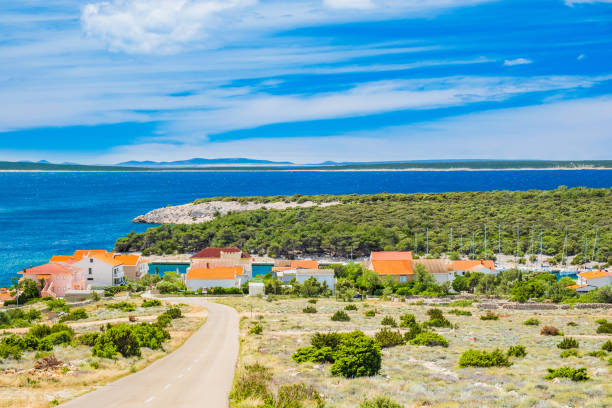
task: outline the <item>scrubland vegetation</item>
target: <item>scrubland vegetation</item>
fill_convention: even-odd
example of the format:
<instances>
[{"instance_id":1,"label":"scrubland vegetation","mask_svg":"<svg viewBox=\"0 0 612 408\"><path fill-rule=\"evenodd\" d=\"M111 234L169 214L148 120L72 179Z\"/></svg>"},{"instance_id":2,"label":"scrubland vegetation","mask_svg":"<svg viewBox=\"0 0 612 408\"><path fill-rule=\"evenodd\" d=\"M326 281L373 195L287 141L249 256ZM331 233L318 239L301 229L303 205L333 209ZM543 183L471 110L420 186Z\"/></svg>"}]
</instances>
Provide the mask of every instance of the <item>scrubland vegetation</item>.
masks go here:
<instances>
[{"instance_id":1,"label":"scrubland vegetation","mask_svg":"<svg viewBox=\"0 0 612 408\"><path fill-rule=\"evenodd\" d=\"M291 407L381 407L386 408L431 406L442 407L476 406L537 407L544 401L561 406L605 407L612 405L612 396L609 391L610 365L610 336L596 332L610 312L604 309L520 310L503 310L494 321L479 320L483 313L469 301L461 301L450 307L435 307L408 303L370 300L350 303L357 310L345 310L346 303L328 299L318 299L316 315L301 312L309 304L306 299L277 297L270 301L256 298L225 298L216 301L235 307L241 314L241 349L238 372L230 405L235 408L278 406L278 395L289 387L308 391L284 401ZM575 346L574 341L540 334L541 327L523 322L538 320L541 326L564 327L565 338L578 342L580 354L561 358L559 352L577 348L561 349L556 345ZM267 373L252 384L244 381L253 370ZM341 309L350 317L349 321L335 321L330 318ZM254 321L263 327L260 336L248 335ZM449 313L452 309L468 311L473 315ZM572 321L580 321L579 326L567 326ZM365 311L376 312L370 318L364 315ZM251 309L259 311L251 317Z\"/></svg>"}]
</instances>

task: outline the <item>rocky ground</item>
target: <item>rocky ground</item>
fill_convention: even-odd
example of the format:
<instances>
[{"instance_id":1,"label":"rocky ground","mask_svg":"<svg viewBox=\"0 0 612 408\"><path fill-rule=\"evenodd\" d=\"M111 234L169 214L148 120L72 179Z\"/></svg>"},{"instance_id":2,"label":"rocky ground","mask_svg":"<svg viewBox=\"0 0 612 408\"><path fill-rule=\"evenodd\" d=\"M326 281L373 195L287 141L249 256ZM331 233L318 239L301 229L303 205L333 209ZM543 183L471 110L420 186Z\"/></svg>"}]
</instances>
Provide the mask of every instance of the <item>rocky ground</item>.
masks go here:
<instances>
[{"instance_id":1,"label":"rocky ground","mask_svg":"<svg viewBox=\"0 0 612 408\"><path fill-rule=\"evenodd\" d=\"M166 224L191 224L209 221L219 216L228 214L230 212L239 212L260 209L274 209L281 210L298 207L303 208L318 206L325 207L340 204L339 202L315 203L317 202L307 201L302 203L292 202L281 202L259 203L250 202L246 203L242 203L235 201L213 201L199 204L190 203L185 205L173 206L153 210L132 220L135 223Z\"/></svg>"}]
</instances>

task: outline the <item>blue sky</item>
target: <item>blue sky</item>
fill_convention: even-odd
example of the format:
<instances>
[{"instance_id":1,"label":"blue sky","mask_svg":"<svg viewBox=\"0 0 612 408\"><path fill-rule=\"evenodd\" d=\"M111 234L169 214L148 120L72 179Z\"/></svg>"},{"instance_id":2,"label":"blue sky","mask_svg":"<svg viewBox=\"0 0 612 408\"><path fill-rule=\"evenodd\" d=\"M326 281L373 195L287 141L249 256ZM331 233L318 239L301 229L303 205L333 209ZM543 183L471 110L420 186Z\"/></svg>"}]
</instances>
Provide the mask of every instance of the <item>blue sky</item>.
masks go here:
<instances>
[{"instance_id":1,"label":"blue sky","mask_svg":"<svg viewBox=\"0 0 612 408\"><path fill-rule=\"evenodd\" d=\"M114 163L129 160L176 160L194 157L243 157L296 162L449 159L609 159L612 151L612 0L105 0L22 0L0 4L0 160L45 160L87 163Z\"/></svg>"}]
</instances>

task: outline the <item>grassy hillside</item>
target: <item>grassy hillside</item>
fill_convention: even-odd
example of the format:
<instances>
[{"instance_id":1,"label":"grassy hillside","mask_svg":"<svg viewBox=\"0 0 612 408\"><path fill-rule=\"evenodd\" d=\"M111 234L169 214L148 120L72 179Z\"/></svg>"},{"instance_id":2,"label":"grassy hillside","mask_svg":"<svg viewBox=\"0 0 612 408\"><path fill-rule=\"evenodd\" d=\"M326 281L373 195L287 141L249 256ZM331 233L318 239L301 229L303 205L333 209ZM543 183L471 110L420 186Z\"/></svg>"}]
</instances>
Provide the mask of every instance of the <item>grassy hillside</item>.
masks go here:
<instances>
[{"instance_id":1,"label":"grassy hillside","mask_svg":"<svg viewBox=\"0 0 612 408\"><path fill-rule=\"evenodd\" d=\"M516 226L519 227L519 255L538 253L538 236L542 230L543 253L561 258L563 250L565 234L567 230L567 255L582 254L587 239L586 258L592 258L595 233L599 230L595 259L605 261L612 256L612 189L561 188L550 191L509 192L505 191L425 194L390 194L334 196L303 196L259 198L263 200L339 200L344 204L330 207L294 208L280 211L263 209L225 215L206 223L187 225L167 225L151 228L143 233L132 233L116 241L117 251L142 251L146 254L163 254L193 252L207 246L237 246L251 252L281 256L301 254L365 257L371 250L415 250L424 254L427 245L426 234L429 229L429 254L460 252L464 254L472 252L472 233L474 237L473 256L492 256L497 250L498 225L501 225L501 251L506 254L515 254L517 246ZM487 254L484 253L484 225L488 228ZM453 240L450 246L450 231L453 227ZM257 200L258 198L242 198L240 200Z\"/></svg>"}]
</instances>

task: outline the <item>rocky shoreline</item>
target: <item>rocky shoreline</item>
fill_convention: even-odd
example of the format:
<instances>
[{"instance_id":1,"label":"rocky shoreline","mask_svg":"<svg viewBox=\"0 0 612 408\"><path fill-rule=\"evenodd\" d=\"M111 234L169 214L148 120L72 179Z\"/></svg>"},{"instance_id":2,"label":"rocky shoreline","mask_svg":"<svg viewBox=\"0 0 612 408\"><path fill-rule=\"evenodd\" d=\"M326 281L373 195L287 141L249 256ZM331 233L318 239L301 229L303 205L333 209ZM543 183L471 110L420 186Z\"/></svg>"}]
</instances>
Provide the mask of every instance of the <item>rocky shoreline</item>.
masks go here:
<instances>
[{"instance_id":1,"label":"rocky shoreline","mask_svg":"<svg viewBox=\"0 0 612 408\"><path fill-rule=\"evenodd\" d=\"M251 202L243 203L236 201L213 201L197 204L192 203L176 206L170 206L153 210L143 215L140 215L132 220L133 223L162 224L192 224L210 221L219 216L225 215L231 212L238 212L262 209L270 209L283 210L289 208L304 208L316 206L325 207L341 204L337 201L332 202L318 203L311 201L301 202L303 203L279 201L281 202L259 203Z\"/></svg>"}]
</instances>

